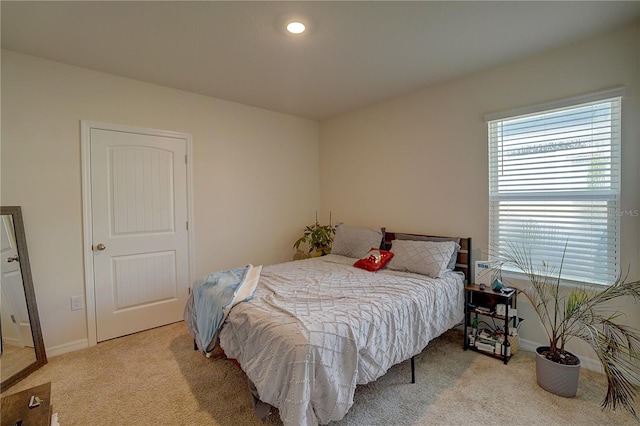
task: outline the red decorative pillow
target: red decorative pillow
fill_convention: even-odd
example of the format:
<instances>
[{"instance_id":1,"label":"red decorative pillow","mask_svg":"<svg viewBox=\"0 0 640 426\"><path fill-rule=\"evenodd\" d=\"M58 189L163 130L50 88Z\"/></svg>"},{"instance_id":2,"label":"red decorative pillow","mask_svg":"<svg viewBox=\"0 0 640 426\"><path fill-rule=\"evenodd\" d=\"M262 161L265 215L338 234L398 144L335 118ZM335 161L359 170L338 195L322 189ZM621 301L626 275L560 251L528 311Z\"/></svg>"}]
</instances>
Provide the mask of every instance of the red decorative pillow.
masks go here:
<instances>
[{"instance_id":1,"label":"red decorative pillow","mask_svg":"<svg viewBox=\"0 0 640 426\"><path fill-rule=\"evenodd\" d=\"M356 267L367 270L371 272L375 272L384 267L391 259L395 254L391 252L374 248L371 248L369 252L362 258L357 261L354 265Z\"/></svg>"}]
</instances>

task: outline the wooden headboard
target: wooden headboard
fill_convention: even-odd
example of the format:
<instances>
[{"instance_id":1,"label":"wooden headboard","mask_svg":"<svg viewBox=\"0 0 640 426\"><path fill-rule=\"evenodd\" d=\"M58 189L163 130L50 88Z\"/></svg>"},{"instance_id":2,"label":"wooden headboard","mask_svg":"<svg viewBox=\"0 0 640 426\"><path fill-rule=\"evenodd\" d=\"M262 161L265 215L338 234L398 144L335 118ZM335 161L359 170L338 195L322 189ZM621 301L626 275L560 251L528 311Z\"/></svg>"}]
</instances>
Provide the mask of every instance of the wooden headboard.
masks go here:
<instances>
[{"instance_id":1,"label":"wooden headboard","mask_svg":"<svg viewBox=\"0 0 640 426\"><path fill-rule=\"evenodd\" d=\"M461 248L458 253L457 257L456 266L454 270L463 272L465 275L465 279L466 283L471 282L470 277L470 273L472 270L471 263L472 237L453 237L456 238L460 238L460 244ZM395 238L395 232L385 232L383 242L381 248L387 250L391 248L392 242ZM403 233L401 234L419 237L448 238L453 238L449 237L419 234Z\"/></svg>"}]
</instances>

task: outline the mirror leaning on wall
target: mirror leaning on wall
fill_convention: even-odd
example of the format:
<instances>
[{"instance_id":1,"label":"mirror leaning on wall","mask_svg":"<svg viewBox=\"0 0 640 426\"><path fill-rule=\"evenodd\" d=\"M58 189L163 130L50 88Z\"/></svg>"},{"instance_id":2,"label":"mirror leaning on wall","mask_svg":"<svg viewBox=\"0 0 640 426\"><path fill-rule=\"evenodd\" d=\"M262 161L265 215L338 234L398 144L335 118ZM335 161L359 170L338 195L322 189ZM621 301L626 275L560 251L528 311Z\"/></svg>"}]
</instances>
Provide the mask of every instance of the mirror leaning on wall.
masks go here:
<instances>
[{"instance_id":1,"label":"mirror leaning on wall","mask_svg":"<svg viewBox=\"0 0 640 426\"><path fill-rule=\"evenodd\" d=\"M28 256L24 223L20 206L1 206L0 235L0 338L0 391L4 391L47 362Z\"/></svg>"}]
</instances>

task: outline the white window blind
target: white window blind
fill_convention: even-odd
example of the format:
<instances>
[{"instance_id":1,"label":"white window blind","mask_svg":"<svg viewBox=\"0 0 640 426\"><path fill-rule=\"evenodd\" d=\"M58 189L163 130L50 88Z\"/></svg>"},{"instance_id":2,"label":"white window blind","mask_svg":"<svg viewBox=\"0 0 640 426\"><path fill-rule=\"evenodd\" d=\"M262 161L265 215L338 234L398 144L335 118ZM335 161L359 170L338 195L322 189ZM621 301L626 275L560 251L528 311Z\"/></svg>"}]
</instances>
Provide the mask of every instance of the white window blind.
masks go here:
<instances>
[{"instance_id":1,"label":"white window blind","mask_svg":"<svg viewBox=\"0 0 640 426\"><path fill-rule=\"evenodd\" d=\"M617 277L620 269L619 248L619 228L621 100L623 88L584 97L576 98L517 111L513 114L497 114L487 117L489 132L489 234L491 250L499 252L512 245L529 248L535 264L560 262L566 243L567 248L562 271L563 279L602 284L612 283Z\"/></svg>"}]
</instances>

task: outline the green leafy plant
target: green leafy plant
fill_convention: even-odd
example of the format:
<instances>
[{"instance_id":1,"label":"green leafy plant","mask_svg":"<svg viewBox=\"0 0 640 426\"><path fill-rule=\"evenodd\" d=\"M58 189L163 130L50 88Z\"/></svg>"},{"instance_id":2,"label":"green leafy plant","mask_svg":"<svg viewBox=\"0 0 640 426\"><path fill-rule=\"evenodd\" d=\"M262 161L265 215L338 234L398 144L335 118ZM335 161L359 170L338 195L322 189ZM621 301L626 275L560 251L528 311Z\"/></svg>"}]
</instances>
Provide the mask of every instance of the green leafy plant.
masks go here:
<instances>
[{"instance_id":1,"label":"green leafy plant","mask_svg":"<svg viewBox=\"0 0 640 426\"><path fill-rule=\"evenodd\" d=\"M320 225L316 219L316 223L312 225L306 226L303 235L294 243L293 247L300 252L300 245L304 243L307 245L309 255L315 252L319 252L322 256L328 254L330 250L336 230L332 225Z\"/></svg>"},{"instance_id":2,"label":"green leafy plant","mask_svg":"<svg viewBox=\"0 0 640 426\"><path fill-rule=\"evenodd\" d=\"M528 299L543 326L549 340L549 351L546 357L554 362L563 363L573 355L565 350L565 346L573 337L585 342L593 349L601 364L608 383L607 394L601 405L603 409L615 409L619 404L634 416L635 420L640 420L633 407L633 402L640 389L640 330L618 323L622 313L612 307L612 301L624 297L640 300L640 281L627 282L619 278L613 283L600 290L590 288L583 284L578 288L562 291L561 286L562 267L567 249L566 244L560 261L555 266L545 261L538 265L532 259L530 248L508 244L507 248L498 254L500 269L504 266L510 266L524 273L529 281L527 288L519 288L518 284L509 284L522 292Z\"/></svg>"}]
</instances>

